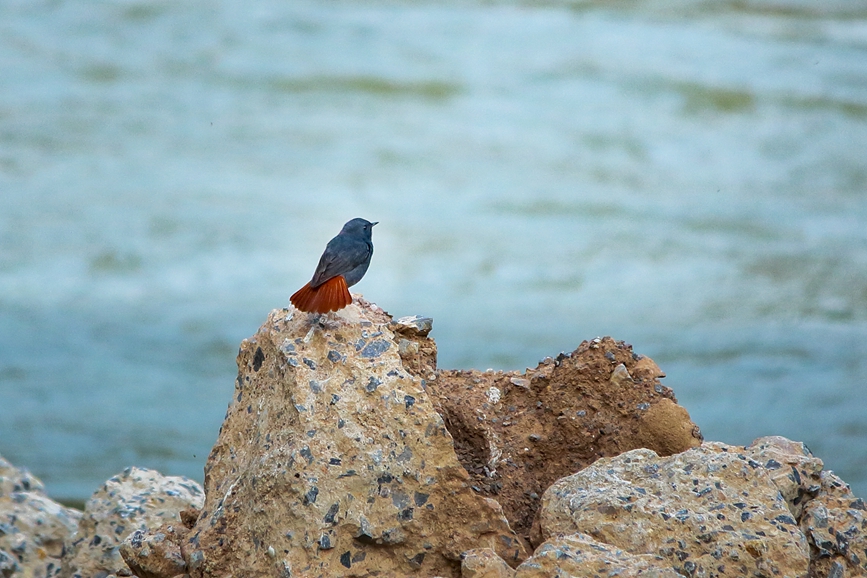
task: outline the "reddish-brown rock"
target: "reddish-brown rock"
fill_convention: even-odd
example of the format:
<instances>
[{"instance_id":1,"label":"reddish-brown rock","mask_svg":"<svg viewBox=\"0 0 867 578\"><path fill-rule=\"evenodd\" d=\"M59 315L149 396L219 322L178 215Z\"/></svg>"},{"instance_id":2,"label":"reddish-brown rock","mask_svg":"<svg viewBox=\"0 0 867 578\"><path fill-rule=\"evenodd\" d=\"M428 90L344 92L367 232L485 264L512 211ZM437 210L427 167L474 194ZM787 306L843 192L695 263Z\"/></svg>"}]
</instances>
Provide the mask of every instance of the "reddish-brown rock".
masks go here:
<instances>
[{"instance_id":1,"label":"reddish-brown rock","mask_svg":"<svg viewBox=\"0 0 867 578\"><path fill-rule=\"evenodd\" d=\"M649 448L661 455L670 455L699 445L702 439L699 429L690 419L686 410L677 404L673 392L658 381L664 374L652 360L633 353L631 346L607 337L583 342L574 352L543 360L535 369L520 372L440 371L435 380L428 383L428 389L454 438L459 458L482 493L498 500L515 531L527 535L539 506L540 495L555 481L578 471L602 457L616 455L635 448Z\"/></svg>"}]
</instances>

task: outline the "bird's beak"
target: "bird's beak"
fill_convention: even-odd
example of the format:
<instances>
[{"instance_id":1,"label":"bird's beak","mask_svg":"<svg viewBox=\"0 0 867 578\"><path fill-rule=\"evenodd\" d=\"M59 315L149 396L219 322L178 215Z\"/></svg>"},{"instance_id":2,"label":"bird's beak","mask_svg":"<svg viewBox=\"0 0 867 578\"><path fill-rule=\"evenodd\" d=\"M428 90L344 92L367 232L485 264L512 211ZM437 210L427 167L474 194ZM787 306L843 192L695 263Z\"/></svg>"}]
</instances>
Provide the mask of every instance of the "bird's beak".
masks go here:
<instances>
[{"instance_id":1,"label":"bird's beak","mask_svg":"<svg viewBox=\"0 0 867 578\"><path fill-rule=\"evenodd\" d=\"M380 222L375 222L371 223L371 226L374 226L378 224Z\"/></svg>"}]
</instances>

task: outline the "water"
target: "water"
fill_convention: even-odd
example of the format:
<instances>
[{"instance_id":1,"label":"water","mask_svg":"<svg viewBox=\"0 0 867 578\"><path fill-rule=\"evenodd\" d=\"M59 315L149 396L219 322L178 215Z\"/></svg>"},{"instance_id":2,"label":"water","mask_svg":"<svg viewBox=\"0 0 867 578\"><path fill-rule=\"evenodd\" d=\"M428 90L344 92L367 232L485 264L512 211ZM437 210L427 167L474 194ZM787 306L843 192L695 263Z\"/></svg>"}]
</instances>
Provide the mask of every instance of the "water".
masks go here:
<instances>
[{"instance_id":1,"label":"water","mask_svg":"<svg viewBox=\"0 0 867 578\"><path fill-rule=\"evenodd\" d=\"M7 2L0 5L0 454L42 477L55 498L83 500L107 478L132 464L199 479L232 392L237 345L309 278L324 245L350 217L376 219L374 263L357 290L395 315L431 315L442 367L521 369L600 334L625 340L655 360L708 439L744 444L761 435L780 434L805 442L863 496L867 495L867 10L856 3L780 1L505 3L289 3L265 0L252 7L242 2Z\"/></svg>"}]
</instances>

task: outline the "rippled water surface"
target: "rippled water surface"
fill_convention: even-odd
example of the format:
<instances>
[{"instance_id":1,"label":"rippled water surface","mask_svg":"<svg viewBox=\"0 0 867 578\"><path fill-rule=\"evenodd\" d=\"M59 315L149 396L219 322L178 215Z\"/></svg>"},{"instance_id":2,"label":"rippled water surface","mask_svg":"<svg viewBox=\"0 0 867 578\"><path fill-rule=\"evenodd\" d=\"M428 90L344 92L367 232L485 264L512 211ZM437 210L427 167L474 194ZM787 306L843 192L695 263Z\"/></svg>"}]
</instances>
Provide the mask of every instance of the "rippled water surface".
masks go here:
<instances>
[{"instance_id":1,"label":"rippled water surface","mask_svg":"<svg viewBox=\"0 0 867 578\"><path fill-rule=\"evenodd\" d=\"M856 2L770 0L535 3L164 2L78 1L0 3L0 454L42 477L57 498L84 499L108 477L133 464L198 479L232 393L237 345L309 278L325 243L349 217L376 219L374 264L356 289L394 315L432 315L442 367L519 369L601 334L626 340L661 364L670 385L709 439L741 444L772 433L804 441L863 496L867 495L867 8Z\"/></svg>"}]
</instances>

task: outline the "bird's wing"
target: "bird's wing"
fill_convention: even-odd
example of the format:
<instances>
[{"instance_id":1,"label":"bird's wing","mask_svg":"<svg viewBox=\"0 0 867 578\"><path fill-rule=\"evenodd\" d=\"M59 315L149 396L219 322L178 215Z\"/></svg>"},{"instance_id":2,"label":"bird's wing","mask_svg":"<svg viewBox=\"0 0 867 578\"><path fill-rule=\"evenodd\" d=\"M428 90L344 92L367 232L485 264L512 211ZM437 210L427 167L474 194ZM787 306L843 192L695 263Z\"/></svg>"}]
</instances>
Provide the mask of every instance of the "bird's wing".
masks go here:
<instances>
[{"instance_id":1,"label":"bird's wing","mask_svg":"<svg viewBox=\"0 0 867 578\"><path fill-rule=\"evenodd\" d=\"M371 251L370 245L363 241L351 241L347 239L336 238L329 242L322 256L310 283L311 287L315 288L337 275L345 275L369 258Z\"/></svg>"}]
</instances>

